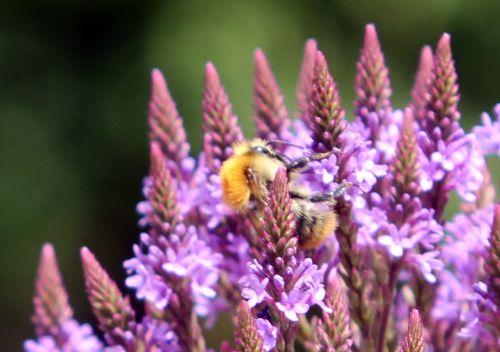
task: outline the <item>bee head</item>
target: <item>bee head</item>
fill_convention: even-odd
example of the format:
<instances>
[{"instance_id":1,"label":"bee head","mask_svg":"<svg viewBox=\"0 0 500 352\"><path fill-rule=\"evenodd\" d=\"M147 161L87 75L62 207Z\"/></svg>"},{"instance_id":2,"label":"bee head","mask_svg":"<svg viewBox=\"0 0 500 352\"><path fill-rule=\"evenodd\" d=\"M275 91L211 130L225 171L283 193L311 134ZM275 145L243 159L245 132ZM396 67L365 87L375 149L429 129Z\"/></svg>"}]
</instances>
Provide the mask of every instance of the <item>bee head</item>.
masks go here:
<instances>
[{"instance_id":1,"label":"bee head","mask_svg":"<svg viewBox=\"0 0 500 352\"><path fill-rule=\"evenodd\" d=\"M270 147L266 146L258 145L250 148L250 152L255 153L261 154L269 156L274 156L275 153Z\"/></svg>"}]
</instances>

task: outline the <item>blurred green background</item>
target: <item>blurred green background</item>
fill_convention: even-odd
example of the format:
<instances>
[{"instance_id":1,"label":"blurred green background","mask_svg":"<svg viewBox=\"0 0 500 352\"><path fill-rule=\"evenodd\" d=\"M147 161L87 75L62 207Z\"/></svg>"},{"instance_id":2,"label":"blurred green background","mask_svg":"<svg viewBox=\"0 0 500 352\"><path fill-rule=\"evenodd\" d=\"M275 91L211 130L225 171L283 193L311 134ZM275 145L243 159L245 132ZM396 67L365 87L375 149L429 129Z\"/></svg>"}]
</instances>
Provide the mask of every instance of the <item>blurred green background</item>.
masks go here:
<instances>
[{"instance_id":1,"label":"blurred green background","mask_svg":"<svg viewBox=\"0 0 500 352\"><path fill-rule=\"evenodd\" d=\"M451 0L408 2L396 0L382 1L181 1L177 2L114 0L88 1L54 1L2 1L0 5L0 238L0 351L20 351L21 340L33 335L30 319L33 284L40 246L45 240L55 244L77 320L93 322L85 296L77 248L87 244L119 283L125 277L120 263L131 255L131 246L137 236L135 205L141 198L141 180L147 171L146 113L149 91L149 72L154 66L162 69L185 120L194 153L200 148L200 109L204 63L209 60L215 63L232 101L235 112L250 133L252 66L254 48L262 47L285 93L288 106L294 109L294 95L303 46L307 38L315 37L326 54L347 108L351 110L355 68L364 26L368 21L376 24L392 77L395 105L402 107L407 103L420 48L425 43L435 45L442 31L450 32L461 86L463 122L466 128L478 122L481 110L489 111L499 99L500 57L499 0Z\"/></svg>"}]
</instances>

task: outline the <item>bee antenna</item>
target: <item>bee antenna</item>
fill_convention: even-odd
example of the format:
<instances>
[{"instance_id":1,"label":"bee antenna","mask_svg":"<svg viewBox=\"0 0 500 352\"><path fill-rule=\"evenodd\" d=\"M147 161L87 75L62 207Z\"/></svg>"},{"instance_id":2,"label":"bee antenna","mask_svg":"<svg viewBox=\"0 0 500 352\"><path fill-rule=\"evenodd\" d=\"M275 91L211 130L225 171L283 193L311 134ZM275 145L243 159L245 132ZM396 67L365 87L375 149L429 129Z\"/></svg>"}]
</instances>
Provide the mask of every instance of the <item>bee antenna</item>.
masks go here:
<instances>
[{"instance_id":1,"label":"bee antenna","mask_svg":"<svg viewBox=\"0 0 500 352\"><path fill-rule=\"evenodd\" d=\"M301 146L288 142L281 140L271 140L266 143L266 146L274 144L280 144L289 146L294 147L301 149L306 149L302 146Z\"/></svg>"}]
</instances>

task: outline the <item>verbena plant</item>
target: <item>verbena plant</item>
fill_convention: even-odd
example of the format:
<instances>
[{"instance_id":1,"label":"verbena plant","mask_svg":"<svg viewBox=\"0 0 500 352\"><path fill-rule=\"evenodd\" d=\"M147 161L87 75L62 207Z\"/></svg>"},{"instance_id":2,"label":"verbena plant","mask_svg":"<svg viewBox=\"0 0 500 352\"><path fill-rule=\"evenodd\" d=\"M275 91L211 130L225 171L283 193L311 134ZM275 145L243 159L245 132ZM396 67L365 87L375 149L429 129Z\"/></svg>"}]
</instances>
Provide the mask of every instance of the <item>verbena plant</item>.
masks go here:
<instances>
[{"instance_id":1,"label":"verbena plant","mask_svg":"<svg viewBox=\"0 0 500 352\"><path fill-rule=\"evenodd\" d=\"M496 121L483 114L483 124L466 133L460 125L459 92L449 35L444 33L434 51L428 46L423 47L409 105L401 111L392 107L389 75L374 26L368 24L357 67L353 122L346 120L339 93L325 58L312 39L306 44L297 97L297 118L292 120L264 54L258 49L255 54L254 117L258 138L286 141L305 149L284 148L283 153L294 156L331 151L330 158L312 163L299 181L314 191L332 191L342 184L350 184L333 209L338 215L339 228L318 250L300 250L286 173L280 169L269 188L269 198L258 222L229 210L222 201L219 168L232 153L231 145L244 138L214 65L207 63L203 102L203 150L197 160L190 156L183 123L160 71L152 71L152 91L148 115L151 167L143 188L145 200L137 205L142 231L131 258L125 261L126 286L144 306L144 317L135 313L129 301L87 248L82 248L81 256L89 301L99 324L99 338L88 324L80 324L74 319L51 244L43 246L36 285L33 320L38 338L24 342L24 351L131 351L207 351L203 332L211 327L221 311L234 315L234 341L222 343L221 351L378 351L498 351L500 330L500 205L495 208L493 187L484 156L490 154L500 156L500 105L495 106ZM442 215L452 193L459 195L462 211L447 222Z\"/></svg>"}]
</instances>

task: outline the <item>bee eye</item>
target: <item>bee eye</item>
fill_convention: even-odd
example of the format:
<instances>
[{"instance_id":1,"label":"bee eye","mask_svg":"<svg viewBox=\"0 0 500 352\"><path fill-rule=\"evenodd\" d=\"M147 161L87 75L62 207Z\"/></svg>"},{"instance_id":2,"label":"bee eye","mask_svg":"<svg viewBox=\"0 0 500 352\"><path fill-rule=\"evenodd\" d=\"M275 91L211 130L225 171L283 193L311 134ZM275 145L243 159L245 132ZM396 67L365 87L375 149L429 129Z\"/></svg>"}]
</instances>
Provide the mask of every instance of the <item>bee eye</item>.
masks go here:
<instances>
[{"instance_id":1,"label":"bee eye","mask_svg":"<svg viewBox=\"0 0 500 352\"><path fill-rule=\"evenodd\" d=\"M265 154L266 155L270 155L270 152L268 148L261 146L257 146L253 148L253 151L257 153Z\"/></svg>"}]
</instances>

